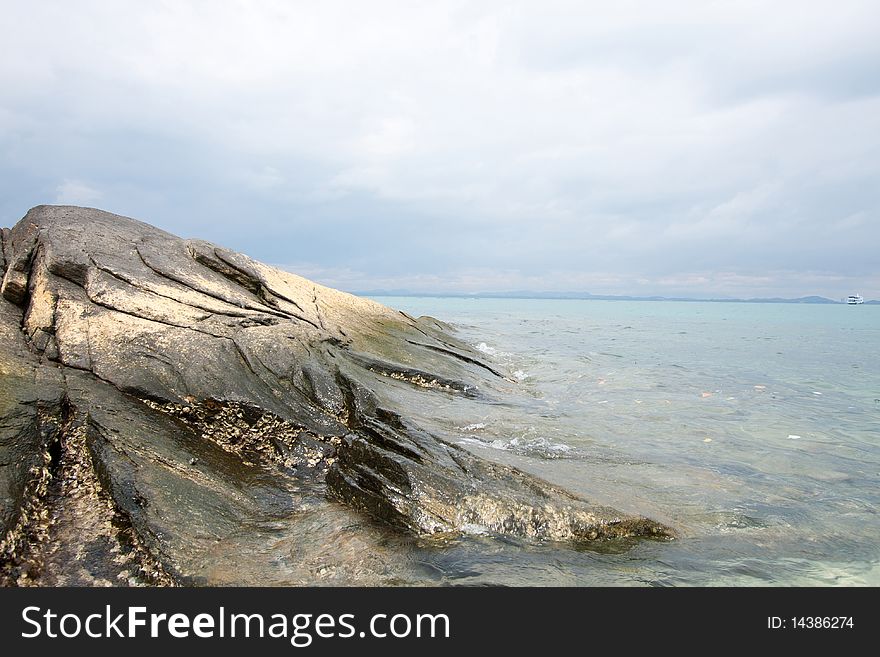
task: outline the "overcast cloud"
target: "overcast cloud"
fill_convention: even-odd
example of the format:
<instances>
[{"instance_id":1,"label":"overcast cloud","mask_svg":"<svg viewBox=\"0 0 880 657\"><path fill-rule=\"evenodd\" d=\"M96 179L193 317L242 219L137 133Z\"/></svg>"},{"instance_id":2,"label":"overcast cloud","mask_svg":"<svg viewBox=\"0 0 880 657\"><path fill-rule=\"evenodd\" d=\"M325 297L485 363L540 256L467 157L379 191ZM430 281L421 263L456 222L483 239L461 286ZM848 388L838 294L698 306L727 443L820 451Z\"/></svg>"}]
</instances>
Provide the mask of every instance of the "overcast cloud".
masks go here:
<instances>
[{"instance_id":1,"label":"overcast cloud","mask_svg":"<svg viewBox=\"0 0 880 657\"><path fill-rule=\"evenodd\" d=\"M218 2L0 2L0 224L11 225L32 205L57 202L94 206L146 220L181 235L206 238L345 290L405 288L423 291L556 290L614 293L752 296L820 294L836 298L855 292L880 299L880 2L840 0L829 2L646 2Z\"/></svg>"}]
</instances>

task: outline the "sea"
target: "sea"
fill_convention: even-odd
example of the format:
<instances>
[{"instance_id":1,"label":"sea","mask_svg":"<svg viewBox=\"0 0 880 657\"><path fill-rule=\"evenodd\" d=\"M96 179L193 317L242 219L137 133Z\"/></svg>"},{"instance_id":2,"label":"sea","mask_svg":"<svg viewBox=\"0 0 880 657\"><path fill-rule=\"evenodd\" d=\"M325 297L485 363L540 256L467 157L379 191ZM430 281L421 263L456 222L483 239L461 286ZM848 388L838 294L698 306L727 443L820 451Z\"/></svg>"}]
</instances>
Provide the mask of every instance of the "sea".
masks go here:
<instances>
[{"instance_id":1,"label":"sea","mask_svg":"<svg viewBox=\"0 0 880 657\"><path fill-rule=\"evenodd\" d=\"M414 545L407 557L421 565L429 580L444 584L704 586L709 585L880 585L880 306L699 302L407 297L374 297L377 301L415 316L429 315L452 324L456 334L517 383L517 398L499 404L426 403L421 410L426 424L480 456L517 466L592 501L666 522L678 532L675 541L615 541L576 547L553 544L531 544L479 535L443 549Z\"/></svg>"}]
</instances>

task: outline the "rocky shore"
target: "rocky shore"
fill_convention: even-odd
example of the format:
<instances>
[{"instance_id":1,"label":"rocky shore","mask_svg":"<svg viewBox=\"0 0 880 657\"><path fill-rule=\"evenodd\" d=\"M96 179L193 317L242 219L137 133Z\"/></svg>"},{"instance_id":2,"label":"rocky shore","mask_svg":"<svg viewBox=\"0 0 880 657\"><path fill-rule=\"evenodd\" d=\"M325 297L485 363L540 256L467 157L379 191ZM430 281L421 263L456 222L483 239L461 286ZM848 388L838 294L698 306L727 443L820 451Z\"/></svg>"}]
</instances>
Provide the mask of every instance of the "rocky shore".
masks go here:
<instances>
[{"instance_id":1,"label":"rocky shore","mask_svg":"<svg viewBox=\"0 0 880 657\"><path fill-rule=\"evenodd\" d=\"M379 576L382 547L350 528L379 525L386 531L420 537L444 537L477 527L484 533L540 540L585 542L637 537L669 538L673 532L659 523L598 506L514 468L485 460L423 429L382 392L392 382L418 388L422 394L489 399L504 376L437 319L411 317L368 300L333 290L203 241L181 239L142 222L93 209L39 205L10 229L2 228L0 326L0 579L5 585L311 583L325 574L319 558L338 549L359 557L335 562L333 584L390 583ZM347 538L364 544L343 546L326 527L331 514ZM306 551L299 539L307 534L338 541Z\"/></svg>"}]
</instances>

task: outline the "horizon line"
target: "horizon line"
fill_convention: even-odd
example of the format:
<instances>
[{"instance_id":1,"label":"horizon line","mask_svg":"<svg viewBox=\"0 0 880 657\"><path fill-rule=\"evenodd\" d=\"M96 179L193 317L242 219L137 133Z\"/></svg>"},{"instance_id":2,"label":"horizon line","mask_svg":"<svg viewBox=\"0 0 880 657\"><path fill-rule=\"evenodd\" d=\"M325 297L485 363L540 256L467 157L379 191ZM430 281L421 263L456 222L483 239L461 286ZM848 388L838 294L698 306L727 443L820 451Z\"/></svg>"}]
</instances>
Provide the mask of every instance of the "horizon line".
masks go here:
<instances>
[{"instance_id":1,"label":"horizon line","mask_svg":"<svg viewBox=\"0 0 880 657\"><path fill-rule=\"evenodd\" d=\"M522 291L494 292L490 291L472 292L435 292L400 290L352 290L353 295L365 297L412 297L435 298L484 298L552 300L665 301L729 303L796 303L808 305L847 305L846 298L834 299L819 295L806 295L798 297L697 297L650 295L626 295L596 294L584 292L534 292ZM880 304L880 300L864 299L864 305Z\"/></svg>"}]
</instances>

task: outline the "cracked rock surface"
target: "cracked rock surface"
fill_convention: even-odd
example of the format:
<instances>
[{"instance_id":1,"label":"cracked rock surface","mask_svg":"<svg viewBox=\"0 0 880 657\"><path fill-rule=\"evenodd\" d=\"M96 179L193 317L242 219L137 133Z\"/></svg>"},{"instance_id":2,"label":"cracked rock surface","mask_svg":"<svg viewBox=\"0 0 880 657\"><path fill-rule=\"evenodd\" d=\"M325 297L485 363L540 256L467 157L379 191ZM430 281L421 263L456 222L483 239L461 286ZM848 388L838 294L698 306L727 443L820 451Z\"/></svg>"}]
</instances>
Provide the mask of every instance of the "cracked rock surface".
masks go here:
<instances>
[{"instance_id":1,"label":"cracked rock surface","mask_svg":"<svg viewBox=\"0 0 880 657\"><path fill-rule=\"evenodd\" d=\"M389 384L410 386L421 395L448 395L489 401L509 382L444 324L430 318L415 319L371 301L333 290L203 241L181 239L145 223L98 210L66 206L38 206L11 229L2 228L0 324L0 579L6 584L82 585L183 584L394 584L411 582L396 563L395 537L449 536L475 525L489 534L548 540L593 541L637 536L668 537L672 532L656 522L595 505L510 466L486 461L422 428L382 393Z\"/></svg>"}]
</instances>

